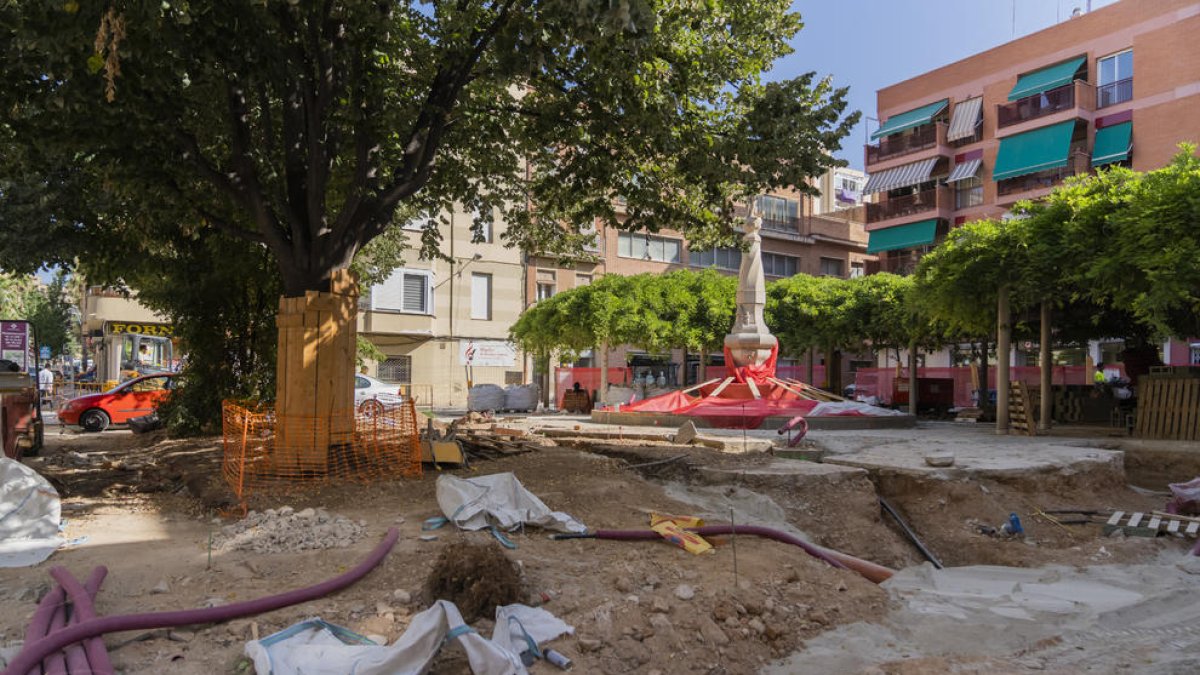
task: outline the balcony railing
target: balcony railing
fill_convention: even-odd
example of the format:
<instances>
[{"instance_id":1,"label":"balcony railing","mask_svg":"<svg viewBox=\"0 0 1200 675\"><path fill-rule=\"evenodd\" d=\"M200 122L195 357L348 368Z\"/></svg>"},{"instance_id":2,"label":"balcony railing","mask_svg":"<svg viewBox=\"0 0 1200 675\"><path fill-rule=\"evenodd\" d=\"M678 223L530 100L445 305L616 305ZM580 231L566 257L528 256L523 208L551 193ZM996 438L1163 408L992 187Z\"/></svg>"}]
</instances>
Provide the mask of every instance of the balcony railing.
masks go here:
<instances>
[{"instance_id":1,"label":"balcony railing","mask_svg":"<svg viewBox=\"0 0 1200 675\"><path fill-rule=\"evenodd\" d=\"M900 275L909 275L914 272L920 259L931 247L922 247L917 249L902 251L894 251L881 255L877 261L866 261L865 266L865 273L869 275L884 272Z\"/></svg>"},{"instance_id":2,"label":"balcony railing","mask_svg":"<svg viewBox=\"0 0 1200 675\"><path fill-rule=\"evenodd\" d=\"M867 223L871 224L895 218L910 216L937 209L940 205L947 205L947 188L940 186L901 197L889 198L885 201L874 204L866 204Z\"/></svg>"},{"instance_id":3,"label":"balcony railing","mask_svg":"<svg viewBox=\"0 0 1200 675\"><path fill-rule=\"evenodd\" d=\"M1128 101L1133 98L1133 78L1127 78L1097 87L1097 101L1096 105L1097 109L1114 105Z\"/></svg>"},{"instance_id":4,"label":"balcony railing","mask_svg":"<svg viewBox=\"0 0 1200 675\"><path fill-rule=\"evenodd\" d=\"M999 197L1007 195L1052 187L1060 183L1067 178L1074 175L1085 173L1090 169L1090 158L1083 146L1072 146L1067 166L1039 172L996 182Z\"/></svg>"},{"instance_id":5,"label":"balcony railing","mask_svg":"<svg viewBox=\"0 0 1200 675\"><path fill-rule=\"evenodd\" d=\"M767 230L797 234L800 232L800 218L773 218L763 217L762 224L763 229Z\"/></svg>"},{"instance_id":6,"label":"balcony railing","mask_svg":"<svg viewBox=\"0 0 1200 675\"><path fill-rule=\"evenodd\" d=\"M938 128L941 124L927 124L915 128L912 132L883 137L877 145L867 145L867 164L874 163L920 151L937 145L939 137Z\"/></svg>"},{"instance_id":7,"label":"balcony railing","mask_svg":"<svg viewBox=\"0 0 1200 675\"><path fill-rule=\"evenodd\" d=\"M1009 126L1075 108L1075 84L1071 83L1051 90L998 106L998 128Z\"/></svg>"}]
</instances>

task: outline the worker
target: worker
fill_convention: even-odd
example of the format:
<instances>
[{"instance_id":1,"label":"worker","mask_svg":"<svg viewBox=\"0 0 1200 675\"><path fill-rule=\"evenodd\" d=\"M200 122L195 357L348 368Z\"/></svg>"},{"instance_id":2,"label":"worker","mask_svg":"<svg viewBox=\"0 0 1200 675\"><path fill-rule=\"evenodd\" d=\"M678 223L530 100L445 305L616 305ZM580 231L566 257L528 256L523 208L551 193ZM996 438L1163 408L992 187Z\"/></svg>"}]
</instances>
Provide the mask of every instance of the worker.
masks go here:
<instances>
[{"instance_id":1,"label":"worker","mask_svg":"<svg viewBox=\"0 0 1200 675\"><path fill-rule=\"evenodd\" d=\"M1094 367L1096 368L1095 372L1093 376L1093 381L1095 385L1104 385L1107 381L1107 377L1105 373L1102 365L1098 364Z\"/></svg>"}]
</instances>

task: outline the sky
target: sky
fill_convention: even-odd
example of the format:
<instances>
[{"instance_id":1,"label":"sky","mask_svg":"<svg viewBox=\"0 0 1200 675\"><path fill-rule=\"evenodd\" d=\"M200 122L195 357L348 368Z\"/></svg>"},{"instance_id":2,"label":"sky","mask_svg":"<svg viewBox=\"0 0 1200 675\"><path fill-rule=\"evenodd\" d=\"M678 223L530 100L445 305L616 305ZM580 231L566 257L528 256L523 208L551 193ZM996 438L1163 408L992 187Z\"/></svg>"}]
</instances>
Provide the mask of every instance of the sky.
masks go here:
<instances>
[{"instance_id":1,"label":"sky","mask_svg":"<svg viewBox=\"0 0 1200 675\"><path fill-rule=\"evenodd\" d=\"M837 156L854 168L862 169L865 135L879 124L866 118L875 116L875 93L879 89L1067 20L1074 8L1086 9L1089 0L836 0L794 0L793 9L800 12L805 26L791 43L796 52L780 60L767 75L767 79L785 79L814 70L819 76L832 75L835 86L850 86L849 108L863 111L863 118L844 143ZM1118 0L1091 0L1093 11Z\"/></svg>"}]
</instances>

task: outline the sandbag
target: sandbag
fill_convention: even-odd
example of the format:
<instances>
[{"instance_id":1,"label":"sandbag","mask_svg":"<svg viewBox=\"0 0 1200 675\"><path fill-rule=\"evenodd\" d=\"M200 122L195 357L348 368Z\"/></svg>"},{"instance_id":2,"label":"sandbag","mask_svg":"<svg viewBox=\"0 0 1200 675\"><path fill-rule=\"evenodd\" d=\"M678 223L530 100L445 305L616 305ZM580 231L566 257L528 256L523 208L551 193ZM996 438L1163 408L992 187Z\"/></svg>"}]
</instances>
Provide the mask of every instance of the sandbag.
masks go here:
<instances>
[{"instance_id":1,"label":"sandbag","mask_svg":"<svg viewBox=\"0 0 1200 675\"><path fill-rule=\"evenodd\" d=\"M48 558L64 541L60 535L61 503L57 491L45 478L26 465L12 459L0 457L0 567L19 567L37 564Z\"/></svg>"},{"instance_id":2,"label":"sandbag","mask_svg":"<svg viewBox=\"0 0 1200 675\"><path fill-rule=\"evenodd\" d=\"M525 525L533 525L562 532L586 532L585 526L567 514L553 511L523 486L512 472L465 478L444 474L438 477L436 484L436 496L438 504L447 518L461 529L476 530L494 526L506 531Z\"/></svg>"}]
</instances>

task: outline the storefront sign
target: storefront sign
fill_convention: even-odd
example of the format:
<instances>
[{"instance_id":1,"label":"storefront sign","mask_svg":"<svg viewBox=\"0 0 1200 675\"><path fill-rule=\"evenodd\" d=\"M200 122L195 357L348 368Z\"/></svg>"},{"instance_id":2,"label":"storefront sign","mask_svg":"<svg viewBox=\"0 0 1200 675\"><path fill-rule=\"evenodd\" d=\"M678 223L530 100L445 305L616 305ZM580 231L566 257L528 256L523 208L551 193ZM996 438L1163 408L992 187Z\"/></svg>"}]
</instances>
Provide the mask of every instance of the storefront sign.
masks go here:
<instances>
[{"instance_id":1,"label":"storefront sign","mask_svg":"<svg viewBox=\"0 0 1200 675\"><path fill-rule=\"evenodd\" d=\"M27 322L19 321L0 322L0 359L11 361L17 364L23 372L32 367L33 361L31 327Z\"/></svg>"},{"instance_id":2,"label":"storefront sign","mask_svg":"<svg viewBox=\"0 0 1200 675\"><path fill-rule=\"evenodd\" d=\"M105 323L105 334L110 335L129 334L133 334L158 337L169 337L173 336L173 326L165 324L110 322Z\"/></svg>"},{"instance_id":3,"label":"storefront sign","mask_svg":"<svg viewBox=\"0 0 1200 675\"><path fill-rule=\"evenodd\" d=\"M460 365L468 366L493 367L514 367L516 363L516 350L513 344L503 341L459 341Z\"/></svg>"}]
</instances>

